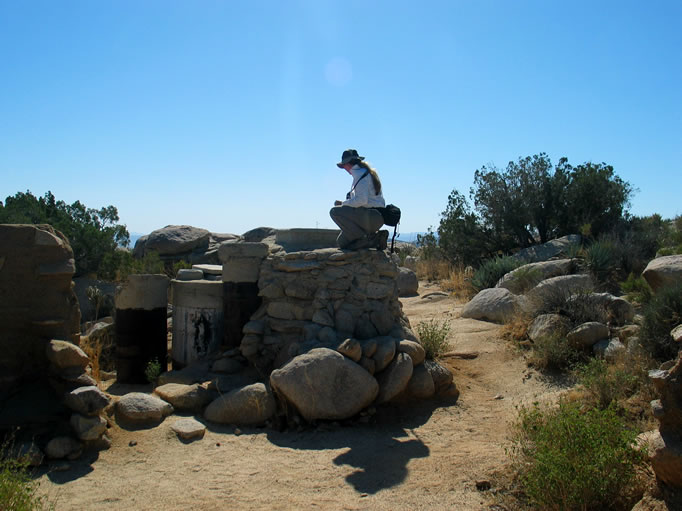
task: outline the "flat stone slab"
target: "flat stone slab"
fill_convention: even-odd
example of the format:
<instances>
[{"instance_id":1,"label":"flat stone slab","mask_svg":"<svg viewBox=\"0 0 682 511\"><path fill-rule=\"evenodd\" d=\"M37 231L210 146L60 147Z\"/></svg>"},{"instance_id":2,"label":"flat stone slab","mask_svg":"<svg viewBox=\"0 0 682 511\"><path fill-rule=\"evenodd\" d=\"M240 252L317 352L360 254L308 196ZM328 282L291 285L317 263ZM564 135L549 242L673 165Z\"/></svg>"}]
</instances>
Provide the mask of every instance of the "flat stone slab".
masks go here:
<instances>
[{"instance_id":1,"label":"flat stone slab","mask_svg":"<svg viewBox=\"0 0 682 511\"><path fill-rule=\"evenodd\" d=\"M204 264L194 264L191 269L201 270L204 274L209 275L222 275L222 265Z\"/></svg>"},{"instance_id":2,"label":"flat stone slab","mask_svg":"<svg viewBox=\"0 0 682 511\"><path fill-rule=\"evenodd\" d=\"M192 418L184 418L176 421L172 424L171 429L176 433L178 437L184 440L200 439L205 435L206 428L202 423Z\"/></svg>"},{"instance_id":3,"label":"flat stone slab","mask_svg":"<svg viewBox=\"0 0 682 511\"><path fill-rule=\"evenodd\" d=\"M294 229L278 229L276 235L276 243L281 246L288 252L329 248L337 248L336 240L340 232L340 230L328 229L296 228Z\"/></svg>"}]
</instances>

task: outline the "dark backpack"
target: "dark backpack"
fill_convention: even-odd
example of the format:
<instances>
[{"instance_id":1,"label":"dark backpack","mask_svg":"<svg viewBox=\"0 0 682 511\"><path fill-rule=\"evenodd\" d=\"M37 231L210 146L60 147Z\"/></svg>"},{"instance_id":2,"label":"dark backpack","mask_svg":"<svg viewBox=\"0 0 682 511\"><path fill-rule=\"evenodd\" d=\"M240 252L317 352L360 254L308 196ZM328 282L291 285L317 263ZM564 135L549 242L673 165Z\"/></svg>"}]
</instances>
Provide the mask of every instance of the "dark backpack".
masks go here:
<instances>
[{"instance_id":1,"label":"dark backpack","mask_svg":"<svg viewBox=\"0 0 682 511\"><path fill-rule=\"evenodd\" d=\"M381 213L385 225L392 226L394 227L394 231L391 242L391 253L395 252L394 251L394 247L395 239L398 233L398 225L400 221L401 217L401 210L396 206L392 204L388 204L387 206L375 208Z\"/></svg>"}]
</instances>

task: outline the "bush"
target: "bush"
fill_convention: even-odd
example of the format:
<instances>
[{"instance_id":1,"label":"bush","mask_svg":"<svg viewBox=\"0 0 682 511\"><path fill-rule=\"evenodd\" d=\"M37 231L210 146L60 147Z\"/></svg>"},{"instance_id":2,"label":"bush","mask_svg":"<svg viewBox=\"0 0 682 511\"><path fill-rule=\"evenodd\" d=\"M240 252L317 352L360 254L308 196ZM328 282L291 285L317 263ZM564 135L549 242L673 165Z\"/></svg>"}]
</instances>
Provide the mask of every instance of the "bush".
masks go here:
<instances>
[{"instance_id":1,"label":"bush","mask_svg":"<svg viewBox=\"0 0 682 511\"><path fill-rule=\"evenodd\" d=\"M37 495L38 483L32 479L27 461L13 458L10 447L6 442L0 450L0 509L15 511L30 511L54 508L46 502L46 498Z\"/></svg>"},{"instance_id":2,"label":"bush","mask_svg":"<svg viewBox=\"0 0 682 511\"><path fill-rule=\"evenodd\" d=\"M644 455L635 448L636 432L628 428L612 407L582 412L578 403L560 402L558 409L542 408L537 404L531 408L521 408L518 419L512 430L512 446L509 452L519 473L521 485L533 508L564 510L608 509L620 506L625 507L623 500L629 495L635 499L632 489L638 467L644 465Z\"/></svg>"},{"instance_id":3,"label":"bush","mask_svg":"<svg viewBox=\"0 0 682 511\"><path fill-rule=\"evenodd\" d=\"M610 364L600 358L593 358L576 369L578 380L584 387L595 403L600 409L604 409L611 405L629 398L637 392L639 388L647 379L646 367L638 367L634 364L623 361L614 364Z\"/></svg>"},{"instance_id":4,"label":"bush","mask_svg":"<svg viewBox=\"0 0 682 511\"><path fill-rule=\"evenodd\" d=\"M556 370L560 371L571 368L581 360L584 356L583 352L570 345L565 336L560 334L555 334L536 339L532 346L532 353L530 359L530 364L540 370Z\"/></svg>"},{"instance_id":5,"label":"bush","mask_svg":"<svg viewBox=\"0 0 682 511\"><path fill-rule=\"evenodd\" d=\"M450 330L450 325L449 321L445 320L441 322L435 319L434 319L417 324L417 332L420 342L426 353L426 359L433 359L437 358L444 353L448 346L447 340L447 336Z\"/></svg>"},{"instance_id":6,"label":"bush","mask_svg":"<svg viewBox=\"0 0 682 511\"><path fill-rule=\"evenodd\" d=\"M145 377L150 384L155 384L159 377L161 373L161 365L158 359L154 358L154 359L150 360L147 365L145 369Z\"/></svg>"},{"instance_id":7,"label":"bush","mask_svg":"<svg viewBox=\"0 0 682 511\"><path fill-rule=\"evenodd\" d=\"M609 241L596 241L584 250L584 263L587 269L596 282L603 283L610 281L616 276L619 268L619 261L620 255L616 243Z\"/></svg>"},{"instance_id":8,"label":"bush","mask_svg":"<svg viewBox=\"0 0 682 511\"><path fill-rule=\"evenodd\" d=\"M500 278L511 271L517 268L523 264L522 260L509 256L504 257L498 257L485 261L475 272L471 282L473 287L478 291L488 288L495 287Z\"/></svg>"},{"instance_id":9,"label":"bush","mask_svg":"<svg viewBox=\"0 0 682 511\"><path fill-rule=\"evenodd\" d=\"M640 331L640 340L644 348L653 358L663 361L675 358L679 348L670 335L670 331L682 322L682 284L666 286L658 290L651 300L643 309L643 320Z\"/></svg>"},{"instance_id":10,"label":"bush","mask_svg":"<svg viewBox=\"0 0 682 511\"><path fill-rule=\"evenodd\" d=\"M459 264L458 266L449 268L449 271L447 277L440 281L440 286L442 290L450 293L457 298L469 301L476 293L471 283L471 281L473 274L473 269L470 267L463 267Z\"/></svg>"},{"instance_id":11,"label":"bush","mask_svg":"<svg viewBox=\"0 0 682 511\"><path fill-rule=\"evenodd\" d=\"M630 273L625 281L620 283L621 291L626 294L626 299L631 302L642 304L649 303L652 297L652 292L650 287L643 277L635 277L634 273Z\"/></svg>"}]
</instances>

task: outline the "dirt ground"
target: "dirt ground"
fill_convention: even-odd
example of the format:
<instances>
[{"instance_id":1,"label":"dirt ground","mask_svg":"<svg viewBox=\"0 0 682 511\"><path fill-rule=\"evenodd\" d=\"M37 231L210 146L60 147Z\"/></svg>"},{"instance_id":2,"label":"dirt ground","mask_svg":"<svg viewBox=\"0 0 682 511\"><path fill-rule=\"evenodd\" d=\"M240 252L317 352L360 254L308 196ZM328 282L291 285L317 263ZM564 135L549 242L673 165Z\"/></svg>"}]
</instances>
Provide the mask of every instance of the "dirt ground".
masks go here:
<instances>
[{"instance_id":1,"label":"dirt ground","mask_svg":"<svg viewBox=\"0 0 682 511\"><path fill-rule=\"evenodd\" d=\"M367 424L340 425L330 424L297 432L242 427L241 434L235 434L235 428L210 426L203 439L185 444L169 428L178 416L171 416L154 429L128 431L115 426L109 431L114 445L94 458L72 462L69 471L51 470L40 477L40 492L47 494L58 510L183 510L266 509L403 510L435 509L466 510L496 509L491 491L478 491L475 482L488 479L507 462L504 450L510 421L515 417L515 406L560 392L527 367L522 357L501 340L499 325L458 317L462 306L433 286L421 283L419 296L401 299L412 326L430 318L451 319L450 350L444 361L452 370L461 395L456 403L436 402L380 408Z\"/></svg>"}]
</instances>

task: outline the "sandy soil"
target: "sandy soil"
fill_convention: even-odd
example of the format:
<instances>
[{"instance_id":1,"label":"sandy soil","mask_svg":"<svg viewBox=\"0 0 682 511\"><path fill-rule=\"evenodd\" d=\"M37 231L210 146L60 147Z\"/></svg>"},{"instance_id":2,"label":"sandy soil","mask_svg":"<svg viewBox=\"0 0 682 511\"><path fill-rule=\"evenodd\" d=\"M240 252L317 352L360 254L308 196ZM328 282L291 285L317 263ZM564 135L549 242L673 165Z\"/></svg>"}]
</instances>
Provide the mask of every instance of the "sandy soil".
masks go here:
<instances>
[{"instance_id":1,"label":"sandy soil","mask_svg":"<svg viewBox=\"0 0 682 511\"><path fill-rule=\"evenodd\" d=\"M47 494L59 510L76 510L285 509L391 510L446 509L467 510L496 509L490 493L476 490L476 481L488 479L507 462L504 451L508 424L515 415L515 406L559 391L526 367L523 358L500 339L500 326L491 323L459 318L460 303L438 292L438 287L421 284L419 296L403 299L404 310L414 328L418 322L434 318L451 320L450 351L444 361L453 370L461 395L456 403L433 402L397 407L382 407L367 424L327 425L298 432L243 428L238 436L232 428L211 426L203 439L189 443L181 442L169 428L177 416L168 417L158 428L132 431L112 427L113 446L90 459L73 462L69 471L50 471L40 477L40 491Z\"/></svg>"}]
</instances>

